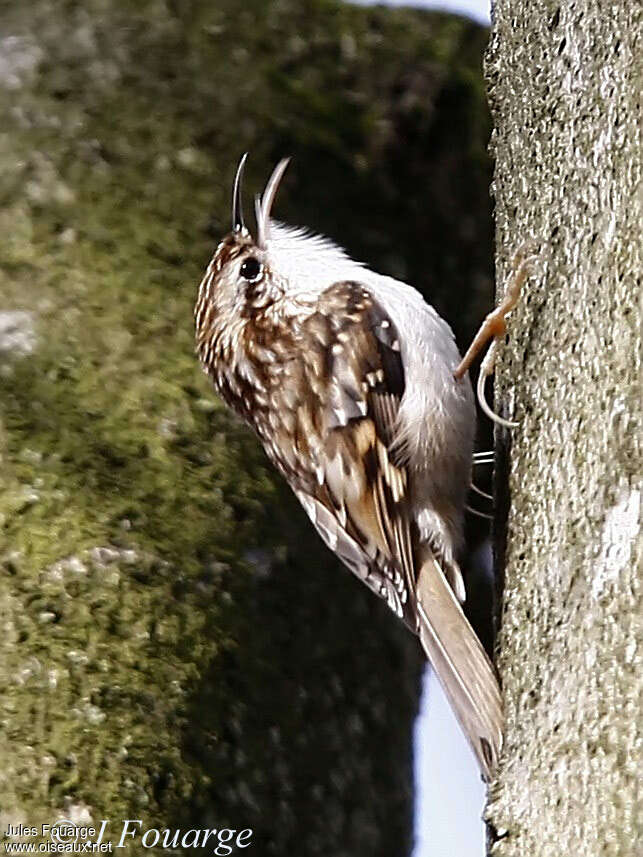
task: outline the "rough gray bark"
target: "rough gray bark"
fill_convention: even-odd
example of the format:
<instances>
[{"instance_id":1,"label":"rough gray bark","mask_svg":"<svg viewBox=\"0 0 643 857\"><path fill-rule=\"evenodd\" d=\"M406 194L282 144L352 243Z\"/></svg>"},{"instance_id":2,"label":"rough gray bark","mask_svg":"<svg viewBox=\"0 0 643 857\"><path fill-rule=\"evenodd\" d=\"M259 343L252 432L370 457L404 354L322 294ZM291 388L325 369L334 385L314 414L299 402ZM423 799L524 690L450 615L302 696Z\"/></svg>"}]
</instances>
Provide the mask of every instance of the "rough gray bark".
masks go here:
<instances>
[{"instance_id":1,"label":"rough gray bark","mask_svg":"<svg viewBox=\"0 0 643 857\"><path fill-rule=\"evenodd\" d=\"M510 340L497 374L497 407L515 415L521 424L509 437L502 431L500 444L508 463L509 510L506 531L506 577L499 663L504 687L507 723L504 761L491 793L488 817L500 838L490 851L503 857L634 855L637 851L637 754L639 750L641 647L636 627L641 605L637 569L640 495L638 302L640 290L640 217L639 192L640 6L635 3L509 1L498 3L486 67L495 127L495 188L499 284L507 279L511 255L530 236L539 245L540 263L512 317Z\"/></svg>"}]
</instances>

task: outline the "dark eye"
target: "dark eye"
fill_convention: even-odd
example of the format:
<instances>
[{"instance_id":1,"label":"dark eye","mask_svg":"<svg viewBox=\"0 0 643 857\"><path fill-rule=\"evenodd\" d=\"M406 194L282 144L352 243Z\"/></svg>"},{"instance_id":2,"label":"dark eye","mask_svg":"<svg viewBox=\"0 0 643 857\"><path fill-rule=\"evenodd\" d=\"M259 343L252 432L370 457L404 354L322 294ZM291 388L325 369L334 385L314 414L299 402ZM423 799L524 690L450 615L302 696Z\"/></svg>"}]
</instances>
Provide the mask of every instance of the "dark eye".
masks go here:
<instances>
[{"instance_id":1,"label":"dark eye","mask_svg":"<svg viewBox=\"0 0 643 857\"><path fill-rule=\"evenodd\" d=\"M249 257L242 263L240 270L240 275L248 281L251 282L256 281L262 275L263 269L262 264L254 257Z\"/></svg>"}]
</instances>

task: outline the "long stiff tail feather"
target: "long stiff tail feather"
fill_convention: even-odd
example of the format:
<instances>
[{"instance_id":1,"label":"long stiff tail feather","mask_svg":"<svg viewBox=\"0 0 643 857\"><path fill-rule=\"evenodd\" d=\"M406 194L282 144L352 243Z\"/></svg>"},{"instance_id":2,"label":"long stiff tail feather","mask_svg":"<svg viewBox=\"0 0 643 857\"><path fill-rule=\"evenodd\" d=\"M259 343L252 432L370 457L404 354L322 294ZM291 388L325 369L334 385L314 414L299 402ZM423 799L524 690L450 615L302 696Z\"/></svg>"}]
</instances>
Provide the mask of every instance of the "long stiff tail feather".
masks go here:
<instances>
[{"instance_id":1,"label":"long stiff tail feather","mask_svg":"<svg viewBox=\"0 0 643 857\"><path fill-rule=\"evenodd\" d=\"M476 756L484 779L488 781L493 777L502 745L503 717L501 696L495 670L465 615L438 562L431 556L421 566L416 589L419 627L418 632L422 646L443 688L462 729Z\"/></svg>"}]
</instances>

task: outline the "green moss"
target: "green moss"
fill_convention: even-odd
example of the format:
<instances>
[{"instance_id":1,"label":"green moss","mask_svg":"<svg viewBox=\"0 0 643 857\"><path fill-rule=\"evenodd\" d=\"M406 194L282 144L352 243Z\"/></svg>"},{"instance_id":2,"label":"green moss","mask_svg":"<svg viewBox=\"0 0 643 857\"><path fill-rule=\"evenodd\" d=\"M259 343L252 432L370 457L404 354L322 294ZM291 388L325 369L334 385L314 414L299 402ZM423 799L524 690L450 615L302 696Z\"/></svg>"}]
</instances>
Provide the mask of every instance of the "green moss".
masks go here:
<instances>
[{"instance_id":1,"label":"green moss","mask_svg":"<svg viewBox=\"0 0 643 857\"><path fill-rule=\"evenodd\" d=\"M293 164L279 200L279 216L327 232L374 266L415 281L464 334L480 310L460 318L464 282L479 302L488 300L491 279L486 113L479 71L485 32L463 20L405 10L359 9L333 3L81 2L28 1L0 13L15 74L0 82L0 109L10 119L0 142L0 291L3 309L31 312L37 345L29 355L0 352L0 608L4 628L0 672L0 730L6 750L0 774L4 819L34 822L88 809L94 819L142 818L151 825L253 827L258 854L403 854L409 849L411 806L410 732L417 699L420 660L414 640L325 551L288 492L275 478L253 438L221 407L200 372L193 353L192 307L199 279L218 237L228 228L230 179L240 152L250 149L248 186L259 190L276 158L292 152Z\"/></svg>"}]
</instances>

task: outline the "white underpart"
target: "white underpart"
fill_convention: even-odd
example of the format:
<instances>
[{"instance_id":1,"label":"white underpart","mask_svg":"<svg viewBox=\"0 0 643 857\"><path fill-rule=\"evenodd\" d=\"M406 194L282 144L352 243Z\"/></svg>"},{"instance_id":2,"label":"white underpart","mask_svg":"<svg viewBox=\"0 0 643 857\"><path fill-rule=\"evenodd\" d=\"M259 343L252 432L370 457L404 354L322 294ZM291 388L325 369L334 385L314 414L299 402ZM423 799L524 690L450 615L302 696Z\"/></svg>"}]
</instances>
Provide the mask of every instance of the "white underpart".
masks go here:
<instances>
[{"instance_id":1,"label":"white underpart","mask_svg":"<svg viewBox=\"0 0 643 857\"><path fill-rule=\"evenodd\" d=\"M354 261L340 248L328 239L272 221L266 255L273 274L282 281L295 315L299 303L308 305L335 282L350 280L363 284L389 315L400 335L400 350L405 372L405 391L400 407L398 440L405 450L416 488L416 520L425 538L436 537L451 559L458 545L453 542L459 537L460 521L446 521L435 509L435 500L444 500L446 506L461 507L459 491L466 492L469 483L475 430L475 410L469 381L455 382L452 374L461 359L450 327L423 298L417 290L402 282L373 272L360 263Z\"/></svg>"}]
</instances>

